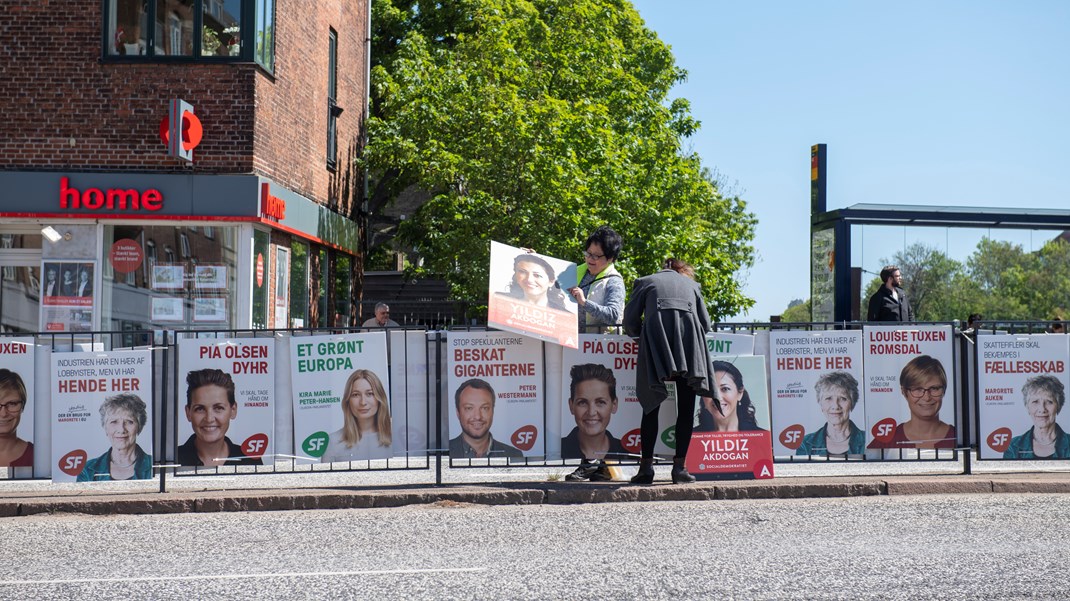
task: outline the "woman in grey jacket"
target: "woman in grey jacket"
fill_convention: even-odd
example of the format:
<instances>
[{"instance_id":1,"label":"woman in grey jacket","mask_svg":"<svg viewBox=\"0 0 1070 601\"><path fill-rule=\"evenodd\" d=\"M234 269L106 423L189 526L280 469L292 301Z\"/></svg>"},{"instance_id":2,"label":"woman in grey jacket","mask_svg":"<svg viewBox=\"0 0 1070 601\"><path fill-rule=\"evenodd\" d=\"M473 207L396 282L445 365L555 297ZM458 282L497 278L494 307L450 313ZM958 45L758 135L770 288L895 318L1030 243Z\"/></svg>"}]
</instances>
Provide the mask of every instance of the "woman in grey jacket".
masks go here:
<instances>
[{"instance_id":1,"label":"woman in grey jacket","mask_svg":"<svg viewBox=\"0 0 1070 601\"><path fill-rule=\"evenodd\" d=\"M637 394L644 411L641 426L641 467L631 483L650 484L654 479L653 452L657 440L658 408L668 395L665 381L674 381L677 401L676 446L671 476L674 483L687 483L696 480L686 471L685 462L692 431L696 394L711 397L720 413L720 407L713 378L714 373L705 342L705 334L712 326L699 285L694 279L694 269L684 262L670 257L660 272L636 280L632 295L624 313L624 324L627 335L640 338L636 379Z\"/></svg>"}]
</instances>

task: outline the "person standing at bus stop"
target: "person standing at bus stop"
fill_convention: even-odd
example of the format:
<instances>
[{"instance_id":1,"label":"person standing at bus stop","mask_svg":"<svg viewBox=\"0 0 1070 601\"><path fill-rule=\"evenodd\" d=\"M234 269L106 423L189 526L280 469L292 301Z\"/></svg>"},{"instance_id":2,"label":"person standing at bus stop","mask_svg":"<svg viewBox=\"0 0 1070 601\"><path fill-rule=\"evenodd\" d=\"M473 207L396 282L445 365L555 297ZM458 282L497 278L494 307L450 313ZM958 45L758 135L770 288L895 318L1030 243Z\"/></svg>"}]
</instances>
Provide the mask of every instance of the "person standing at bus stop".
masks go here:
<instances>
[{"instance_id":1,"label":"person standing at bus stop","mask_svg":"<svg viewBox=\"0 0 1070 601\"><path fill-rule=\"evenodd\" d=\"M883 284L869 299L867 321L909 322L914 320L913 312L906 294L902 286L902 277L899 267L890 265L883 268L880 274Z\"/></svg>"},{"instance_id":2,"label":"person standing at bus stop","mask_svg":"<svg viewBox=\"0 0 1070 601\"><path fill-rule=\"evenodd\" d=\"M692 432L696 394L712 398L718 413L722 413L712 365L704 337L712 326L699 285L694 279L694 270L689 264L669 257L658 272L635 281L631 298L624 311L624 325L627 335L640 338L636 376L637 395L644 412L641 423L641 460L638 472L630 481L634 484L651 484L654 478L653 455L658 433L658 417L660 405L668 396L667 381L674 381L677 402L676 445L671 476L673 483L688 483L696 481L684 466Z\"/></svg>"}]
</instances>

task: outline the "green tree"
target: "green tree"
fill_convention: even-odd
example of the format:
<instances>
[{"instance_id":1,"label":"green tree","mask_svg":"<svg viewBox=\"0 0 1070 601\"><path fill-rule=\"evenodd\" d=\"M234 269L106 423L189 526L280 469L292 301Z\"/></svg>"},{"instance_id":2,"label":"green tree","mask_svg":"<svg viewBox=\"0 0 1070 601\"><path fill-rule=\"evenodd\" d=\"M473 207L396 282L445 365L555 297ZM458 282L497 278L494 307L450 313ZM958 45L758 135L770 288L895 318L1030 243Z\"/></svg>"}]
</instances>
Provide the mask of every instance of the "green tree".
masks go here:
<instances>
[{"instance_id":1,"label":"green tree","mask_svg":"<svg viewBox=\"0 0 1070 601\"><path fill-rule=\"evenodd\" d=\"M738 275L752 264L755 220L740 197L722 197L712 175L682 143L700 125L691 117L686 99L669 100L669 89L684 78L669 49L644 23L630 3L622 0L375 0L373 7L373 103L364 162L375 178L368 210L377 212L408 190L420 189L429 199L398 229L398 241L424 260L414 271L446 277L456 298L480 303L486 299L490 241L494 240L564 258L578 259L583 238L597 226L609 223L625 240L624 256L618 266L627 280L654 271L667 255L693 263L714 317L732 315L754 304L743 294Z\"/></svg>"},{"instance_id":2,"label":"green tree","mask_svg":"<svg viewBox=\"0 0 1070 601\"><path fill-rule=\"evenodd\" d=\"M803 323L811 321L811 300L809 298L804 302L800 301L791 303L787 309L781 313L781 321L789 323Z\"/></svg>"},{"instance_id":3,"label":"green tree","mask_svg":"<svg viewBox=\"0 0 1070 601\"><path fill-rule=\"evenodd\" d=\"M923 243L917 242L894 254L891 260L882 259L882 263L897 265L903 277L903 285L917 321L948 321L956 319L964 320L969 313L974 311L975 299L980 295L976 283L970 278L962 264L938 250ZM883 284L878 276L869 283L862 307L868 307L868 298Z\"/></svg>"}]
</instances>

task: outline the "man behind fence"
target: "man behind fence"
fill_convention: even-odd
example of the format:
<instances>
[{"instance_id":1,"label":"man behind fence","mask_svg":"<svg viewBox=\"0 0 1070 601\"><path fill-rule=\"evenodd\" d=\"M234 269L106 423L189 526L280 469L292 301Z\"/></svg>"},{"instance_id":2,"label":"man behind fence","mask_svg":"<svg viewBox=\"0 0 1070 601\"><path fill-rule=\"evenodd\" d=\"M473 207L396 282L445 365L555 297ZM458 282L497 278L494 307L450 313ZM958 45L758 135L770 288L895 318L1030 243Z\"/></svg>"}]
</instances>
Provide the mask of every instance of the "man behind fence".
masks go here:
<instances>
[{"instance_id":1,"label":"man behind fence","mask_svg":"<svg viewBox=\"0 0 1070 601\"><path fill-rule=\"evenodd\" d=\"M462 434L450 440L449 448L450 456L454 458L476 458L493 457L522 458L523 454L516 448L494 439L490 431L492 424L496 395L490 384L482 379L474 378L461 383L455 394L457 417L462 429Z\"/></svg>"},{"instance_id":2,"label":"man behind fence","mask_svg":"<svg viewBox=\"0 0 1070 601\"><path fill-rule=\"evenodd\" d=\"M386 303L380 302L375 305L374 317L370 318L364 322L362 327L377 327L381 328L392 327L400 327L398 323L390 319L390 308Z\"/></svg>"},{"instance_id":3,"label":"man behind fence","mask_svg":"<svg viewBox=\"0 0 1070 601\"><path fill-rule=\"evenodd\" d=\"M900 269L891 265L883 268L880 274L883 284L870 298L868 308L867 321L882 321L905 322L914 321L914 316L907 295L901 286L902 280Z\"/></svg>"}]
</instances>

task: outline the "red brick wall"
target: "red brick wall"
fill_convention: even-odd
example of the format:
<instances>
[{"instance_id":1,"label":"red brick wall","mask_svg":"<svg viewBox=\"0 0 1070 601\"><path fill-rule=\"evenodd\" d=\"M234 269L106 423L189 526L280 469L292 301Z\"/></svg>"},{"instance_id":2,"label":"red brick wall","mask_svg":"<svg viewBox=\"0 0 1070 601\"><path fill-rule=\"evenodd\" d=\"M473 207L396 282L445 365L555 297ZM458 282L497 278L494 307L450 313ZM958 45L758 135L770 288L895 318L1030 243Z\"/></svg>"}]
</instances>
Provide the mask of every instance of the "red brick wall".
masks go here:
<instances>
[{"instance_id":1,"label":"red brick wall","mask_svg":"<svg viewBox=\"0 0 1070 601\"><path fill-rule=\"evenodd\" d=\"M366 0L276 0L276 70L273 77L252 64L134 64L102 61L102 2L98 0L0 0L0 145L0 170L129 171L261 174L288 188L337 209L348 209L359 186L359 176L348 167L347 150L358 141L364 99ZM204 127L204 138L194 152L194 165L168 157L157 131L172 98L181 98L192 104ZM339 32L339 103L345 110L339 121L339 166L334 174L326 169L326 91L328 26Z\"/></svg>"}]
</instances>

